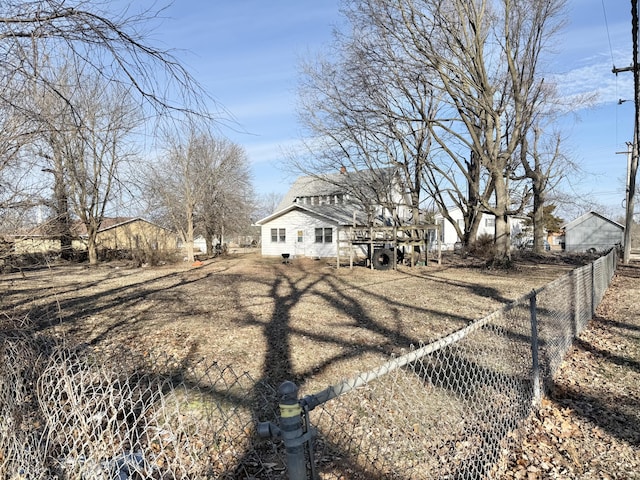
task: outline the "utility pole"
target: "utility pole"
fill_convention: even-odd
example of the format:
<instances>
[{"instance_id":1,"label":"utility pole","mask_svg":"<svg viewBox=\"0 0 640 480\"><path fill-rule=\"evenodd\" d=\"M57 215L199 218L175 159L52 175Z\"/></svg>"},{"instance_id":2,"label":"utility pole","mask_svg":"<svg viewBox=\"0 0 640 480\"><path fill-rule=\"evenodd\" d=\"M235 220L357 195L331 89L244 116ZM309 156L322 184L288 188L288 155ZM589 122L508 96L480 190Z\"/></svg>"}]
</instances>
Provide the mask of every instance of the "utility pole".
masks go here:
<instances>
[{"instance_id":1,"label":"utility pole","mask_svg":"<svg viewBox=\"0 0 640 480\"><path fill-rule=\"evenodd\" d=\"M638 165L638 154L640 150L638 143L640 140L640 76L638 56L638 6L640 0L631 0L632 28L633 52L633 66L620 69L613 68L613 73L617 74L621 72L632 71L634 76L634 95L635 113L633 142L630 157L628 164L626 207L623 260L623 264L628 264L630 259L631 243L631 232L633 225L634 206L636 185L636 180Z\"/></svg>"}]
</instances>

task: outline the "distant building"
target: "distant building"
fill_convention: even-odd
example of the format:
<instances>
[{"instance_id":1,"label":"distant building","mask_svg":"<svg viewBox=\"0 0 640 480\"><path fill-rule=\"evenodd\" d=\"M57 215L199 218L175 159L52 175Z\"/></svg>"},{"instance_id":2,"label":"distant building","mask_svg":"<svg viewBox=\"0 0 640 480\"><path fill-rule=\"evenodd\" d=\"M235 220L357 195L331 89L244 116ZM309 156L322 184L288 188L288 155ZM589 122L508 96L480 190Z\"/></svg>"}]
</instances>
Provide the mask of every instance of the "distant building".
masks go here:
<instances>
[{"instance_id":1,"label":"distant building","mask_svg":"<svg viewBox=\"0 0 640 480\"><path fill-rule=\"evenodd\" d=\"M96 237L96 243L100 252L110 251L140 251L149 253L153 251L174 252L177 248L177 238L175 233L170 230L141 218L118 217L116 218L104 218ZM57 253L61 251L61 243L59 237L51 232L51 226L47 224L42 224L27 231L5 235L12 254ZM72 226L72 248L77 251L83 251L87 249L86 240L87 235L85 225L81 222L75 221Z\"/></svg>"},{"instance_id":2,"label":"distant building","mask_svg":"<svg viewBox=\"0 0 640 480\"><path fill-rule=\"evenodd\" d=\"M566 224L563 228L564 234L565 250L569 252L602 251L618 245L622 245L624 240L624 226L616 222L609 219L598 213L591 211Z\"/></svg>"},{"instance_id":3,"label":"distant building","mask_svg":"<svg viewBox=\"0 0 640 480\"><path fill-rule=\"evenodd\" d=\"M298 178L281 202L274 213L256 222L261 228L261 250L263 256L279 256L283 254L292 256L319 258L337 257L339 240L345 240L344 230L349 227L360 227L374 225L391 225L396 218L401 222L409 220L410 212L408 200L399 185L396 174L391 168L381 170L343 171L322 178L306 176Z\"/></svg>"},{"instance_id":4,"label":"distant building","mask_svg":"<svg viewBox=\"0 0 640 480\"><path fill-rule=\"evenodd\" d=\"M173 252L177 250L177 236L175 232L141 218L130 218L126 219L104 219L96 239L99 250L118 250L150 252L154 251Z\"/></svg>"},{"instance_id":5,"label":"distant building","mask_svg":"<svg viewBox=\"0 0 640 480\"><path fill-rule=\"evenodd\" d=\"M461 241L457 233L454 225L440 213L435 214L435 221L440 227L440 240L443 250L453 250L456 243ZM509 217L509 226L511 234L512 243L517 245L517 242L524 238L526 217ZM495 215L483 212L478 229L476 238L487 235L495 238ZM464 219L462 210L459 208L453 208L449 210L449 214L453 220L459 224L461 229L464 230Z\"/></svg>"}]
</instances>

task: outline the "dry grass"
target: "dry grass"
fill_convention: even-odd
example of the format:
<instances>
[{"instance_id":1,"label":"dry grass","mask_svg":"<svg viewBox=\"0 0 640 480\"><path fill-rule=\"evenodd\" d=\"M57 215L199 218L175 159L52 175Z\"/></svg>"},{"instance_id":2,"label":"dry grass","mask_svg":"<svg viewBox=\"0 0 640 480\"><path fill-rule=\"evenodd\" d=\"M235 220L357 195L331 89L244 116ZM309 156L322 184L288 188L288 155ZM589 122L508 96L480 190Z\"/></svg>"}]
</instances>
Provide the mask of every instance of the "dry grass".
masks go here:
<instances>
[{"instance_id":1,"label":"dry grass","mask_svg":"<svg viewBox=\"0 0 640 480\"><path fill-rule=\"evenodd\" d=\"M131 354L120 361L127 362L136 355L172 354L179 364L216 361L274 386L285 379L297 381L308 394L375 366L415 344L428 342L460 328L530 291L545 284L580 264L582 260L545 255L517 259L517 269L506 271L489 270L471 260L449 257L443 264L389 271L337 269L327 262L298 260L288 265L252 254L213 258L197 269L186 264L141 269L122 263L106 263L96 268L74 265L59 265L0 275L0 309L10 320L23 319L43 332L64 336L68 342L89 344L94 352L109 352L115 347ZM638 434L630 425L637 425L638 372L637 267L621 269L598 311L597 318L576 343L558 375L551 397L523 428L523 442L499 466L499 478L638 478ZM343 417L362 414L353 428L367 429L367 435L380 435L381 427L399 400L375 396L370 389L353 399L357 404L322 420L346 424ZM402 428L417 435L418 418L442 432L456 413L443 416L442 409L409 409L401 411L401 420L387 427L390 432ZM339 472L359 471L355 465L345 465L346 448L321 458L333 462ZM425 467L427 462L449 457L436 452L430 456L400 460ZM398 444L376 443L385 458L392 455L384 449L401 450ZM330 428L318 421L327 441L343 430ZM425 391L425 405L439 404L436 392ZM375 465L380 478L388 478L383 467ZM450 472L455 465L434 466ZM406 436L412 453L414 437ZM474 443L472 436L461 443ZM361 478L351 473L344 478Z\"/></svg>"},{"instance_id":2,"label":"dry grass","mask_svg":"<svg viewBox=\"0 0 640 480\"><path fill-rule=\"evenodd\" d=\"M374 271L360 267L337 269L327 262L300 259L286 265L275 259L264 259L255 253L215 258L197 269L186 264L148 268L135 268L122 263L106 263L95 268L75 265L60 265L0 275L0 307L5 314L14 318L29 318L39 329L62 335L71 341L89 344L98 351L116 346L144 354L165 352L185 361L214 360L275 384L287 379L319 389L374 366L414 344L429 342L491 312L501 305L547 283L575 266L552 256L532 257L520 260L516 269L508 271L492 271L456 258L424 267L401 267L396 271Z\"/></svg>"}]
</instances>

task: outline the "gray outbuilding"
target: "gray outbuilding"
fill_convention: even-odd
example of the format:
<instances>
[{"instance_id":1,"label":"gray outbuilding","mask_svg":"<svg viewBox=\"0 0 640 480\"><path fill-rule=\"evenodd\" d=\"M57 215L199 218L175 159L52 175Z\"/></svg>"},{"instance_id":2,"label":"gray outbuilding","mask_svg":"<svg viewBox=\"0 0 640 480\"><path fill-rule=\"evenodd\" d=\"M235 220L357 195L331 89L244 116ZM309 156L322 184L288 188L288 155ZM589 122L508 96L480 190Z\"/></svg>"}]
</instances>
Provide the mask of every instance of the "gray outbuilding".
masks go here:
<instances>
[{"instance_id":1,"label":"gray outbuilding","mask_svg":"<svg viewBox=\"0 0 640 480\"><path fill-rule=\"evenodd\" d=\"M593 250L598 251L602 251L618 245L622 245L624 238L624 226L603 216L597 212L591 211L570 222L564 226L565 238L565 250L568 252L581 252Z\"/></svg>"}]
</instances>

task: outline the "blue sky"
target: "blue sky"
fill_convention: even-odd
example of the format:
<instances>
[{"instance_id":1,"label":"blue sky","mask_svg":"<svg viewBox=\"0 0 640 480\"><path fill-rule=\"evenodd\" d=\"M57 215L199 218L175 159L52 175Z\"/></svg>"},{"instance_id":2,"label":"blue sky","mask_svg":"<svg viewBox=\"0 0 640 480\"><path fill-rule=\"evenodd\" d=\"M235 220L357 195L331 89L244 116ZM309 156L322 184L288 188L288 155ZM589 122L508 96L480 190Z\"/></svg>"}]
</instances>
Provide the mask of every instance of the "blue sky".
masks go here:
<instances>
[{"instance_id":1,"label":"blue sky","mask_svg":"<svg viewBox=\"0 0 640 480\"><path fill-rule=\"evenodd\" d=\"M256 190L261 194L286 192L294 177L286 172L282 161L287 150L299 140L301 129L296 120L296 90L299 60L323 50L331 41L333 28L341 22L338 0L177 0L166 12L161 29L153 35L167 47L177 49L176 53L210 94L236 118L238 128L223 127L222 133L245 148L251 162ZM548 75L554 78L564 96L594 92L598 99L593 106L566 117L562 125L567 137L565 148L586 173L573 177L565 189L579 198L592 200L609 208L612 215L622 213L627 156L615 153L626 150L625 142L632 141L633 105L631 101L618 105L618 99L632 100L632 73L612 74L611 67L626 67L632 62L630 0L569 0L569 22L555 48Z\"/></svg>"}]
</instances>

